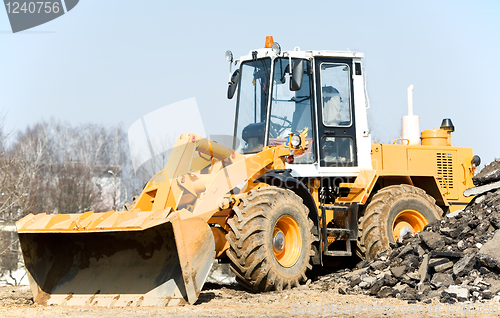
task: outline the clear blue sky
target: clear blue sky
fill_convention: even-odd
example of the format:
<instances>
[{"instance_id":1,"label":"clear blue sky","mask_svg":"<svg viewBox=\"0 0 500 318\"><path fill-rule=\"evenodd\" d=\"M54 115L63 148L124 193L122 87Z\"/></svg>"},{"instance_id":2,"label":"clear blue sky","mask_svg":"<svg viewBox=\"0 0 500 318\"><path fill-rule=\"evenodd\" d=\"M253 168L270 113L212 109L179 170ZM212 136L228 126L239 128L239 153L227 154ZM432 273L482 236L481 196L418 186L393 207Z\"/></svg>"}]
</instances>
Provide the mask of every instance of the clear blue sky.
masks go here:
<instances>
[{"instance_id":1,"label":"clear blue sky","mask_svg":"<svg viewBox=\"0 0 500 318\"><path fill-rule=\"evenodd\" d=\"M283 48L350 50L364 52L370 102L369 120L374 138L388 143L401 135L401 116L406 113L406 88L414 83L414 112L421 117L421 129L439 128L442 118L451 117L457 131L451 137L454 146L471 146L487 163L500 155L500 139L497 133L500 104L498 100L500 63L500 0L454 1L289 1L276 3L269 1L252 1L239 4L232 1L110 1L82 0L73 10L61 17L38 27L15 34L11 33L6 11L0 7L0 109L6 117L6 129L15 131L43 119L55 118L75 124L89 122L108 124L124 123L125 129L142 116L160 107L191 97L196 98L208 134L232 134L234 102L225 99L229 67L223 55L228 48L238 57L264 45L266 35L273 35Z\"/></svg>"}]
</instances>

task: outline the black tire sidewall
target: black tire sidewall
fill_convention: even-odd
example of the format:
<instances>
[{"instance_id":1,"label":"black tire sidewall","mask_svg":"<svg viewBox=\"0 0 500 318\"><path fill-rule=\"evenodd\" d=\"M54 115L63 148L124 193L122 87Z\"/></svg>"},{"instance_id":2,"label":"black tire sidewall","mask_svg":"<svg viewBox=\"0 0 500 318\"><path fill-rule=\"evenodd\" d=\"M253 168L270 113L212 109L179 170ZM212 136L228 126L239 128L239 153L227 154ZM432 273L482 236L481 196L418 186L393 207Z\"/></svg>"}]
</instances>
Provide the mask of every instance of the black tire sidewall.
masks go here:
<instances>
[{"instance_id":1,"label":"black tire sidewall","mask_svg":"<svg viewBox=\"0 0 500 318\"><path fill-rule=\"evenodd\" d=\"M388 218L386 219L385 230L388 238L390 242L395 242L393 237L392 230L392 226L395 219L398 214L403 210L412 209L417 211L423 215L427 220L429 224L437 220L435 214L430 206L429 207L430 203L425 201L421 197L417 198L404 198L397 200L390 206L389 211Z\"/></svg>"}]
</instances>

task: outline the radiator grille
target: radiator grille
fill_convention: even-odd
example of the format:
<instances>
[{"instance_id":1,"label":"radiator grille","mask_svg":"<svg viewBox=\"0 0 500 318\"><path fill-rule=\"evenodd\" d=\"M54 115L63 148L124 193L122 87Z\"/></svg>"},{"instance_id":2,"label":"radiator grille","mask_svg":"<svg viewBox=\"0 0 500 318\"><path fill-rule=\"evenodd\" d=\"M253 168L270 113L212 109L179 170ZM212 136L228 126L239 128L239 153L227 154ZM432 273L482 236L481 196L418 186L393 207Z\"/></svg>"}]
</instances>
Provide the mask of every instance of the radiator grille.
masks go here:
<instances>
[{"instance_id":1,"label":"radiator grille","mask_svg":"<svg viewBox=\"0 0 500 318\"><path fill-rule=\"evenodd\" d=\"M437 152L437 174L442 178L439 178L439 182L441 187L445 189L447 186L450 190L454 188L453 167L453 157L451 153L443 153Z\"/></svg>"}]
</instances>

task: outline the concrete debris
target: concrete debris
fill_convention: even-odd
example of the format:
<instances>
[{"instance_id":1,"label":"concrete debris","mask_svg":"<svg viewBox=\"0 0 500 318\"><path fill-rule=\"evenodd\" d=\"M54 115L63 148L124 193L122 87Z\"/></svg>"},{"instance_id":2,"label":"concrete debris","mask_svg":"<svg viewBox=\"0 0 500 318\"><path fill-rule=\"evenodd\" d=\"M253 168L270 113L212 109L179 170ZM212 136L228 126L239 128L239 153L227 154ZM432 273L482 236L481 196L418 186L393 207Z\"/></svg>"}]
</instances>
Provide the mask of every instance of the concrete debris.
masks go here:
<instances>
[{"instance_id":1,"label":"concrete debris","mask_svg":"<svg viewBox=\"0 0 500 318\"><path fill-rule=\"evenodd\" d=\"M469 290L466 288L461 287L456 285L451 285L444 291L447 292L449 294L453 294L460 300L467 301L469 298Z\"/></svg>"},{"instance_id":2,"label":"concrete debris","mask_svg":"<svg viewBox=\"0 0 500 318\"><path fill-rule=\"evenodd\" d=\"M425 282L427 279L428 281L429 273L429 255L427 254L426 253L423 257L422 261L418 270L420 277L420 283Z\"/></svg>"},{"instance_id":3,"label":"concrete debris","mask_svg":"<svg viewBox=\"0 0 500 318\"><path fill-rule=\"evenodd\" d=\"M407 268L406 266L398 266L390 268L392 275L398 278L400 277L406 272Z\"/></svg>"},{"instance_id":4,"label":"concrete debris","mask_svg":"<svg viewBox=\"0 0 500 318\"><path fill-rule=\"evenodd\" d=\"M448 273L435 273L432 277L431 281L431 285L436 286L434 287L438 288L443 286L446 287L450 286L454 282L452 274Z\"/></svg>"},{"instance_id":5,"label":"concrete debris","mask_svg":"<svg viewBox=\"0 0 500 318\"><path fill-rule=\"evenodd\" d=\"M477 175L473 177L473 182L476 186L495 182L500 180L500 158L498 158L484 167Z\"/></svg>"},{"instance_id":6,"label":"concrete debris","mask_svg":"<svg viewBox=\"0 0 500 318\"><path fill-rule=\"evenodd\" d=\"M446 258L434 258L429 261L429 266L431 267L435 267L450 262L450 260Z\"/></svg>"},{"instance_id":7,"label":"concrete debris","mask_svg":"<svg viewBox=\"0 0 500 318\"><path fill-rule=\"evenodd\" d=\"M444 272L450 268L452 268L454 265L454 263L450 261L449 262L441 264L434 266L434 270L439 273Z\"/></svg>"},{"instance_id":8,"label":"concrete debris","mask_svg":"<svg viewBox=\"0 0 500 318\"><path fill-rule=\"evenodd\" d=\"M453 266L453 274L458 276L461 277L465 275L475 266L476 262L476 254L474 253L470 253L458 260Z\"/></svg>"},{"instance_id":9,"label":"concrete debris","mask_svg":"<svg viewBox=\"0 0 500 318\"><path fill-rule=\"evenodd\" d=\"M367 276L363 278L362 281L366 282L371 285L373 283L376 281L376 278L371 276Z\"/></svg>"},{"instance_id":10,"label":"concrete debris","mask_svg":"<svg viewBox=\"0 0 500 318\"><path fill-rule=\"evenodd\" d=\"M371 284L365 281L361 281L358 285L359 287L363 289L367 289Z\"/></svg>"},{"instance_id":11,"label":"concrete debris","mask_svg":"<svg viewBox=\"0 0 500 318\"><path fill-rule=\"evenodd\" d=\"M496 232L492 239L485 243L479 250L478 256L480 261L486 266L491 268L496 267L500 264L500 248L499 250L500 242L500 232Z\"/></svg>"},{"instance_id":12,"label":"concrete debris","mask_svg":"<svg viewBox=\"0 0 500 318\"><path fill-rule=\"evenodd\" d=\"M369 294L380 298L395 297L412 303L418 301L428 303L434 298L443 303L454 303L461 301L500 300L500 189L494 189L475 197L467 207L449 215L442 220L430 223L423 230L414 235L408 234L397 242L391 243L389 250L379 254L376 260L365 260L356 265L356 269L330 274L332 282L346 285L346 294ZM474 179L476 186L500 181L500 159L497 159L484 168Z\"/></svg>"},{"instance_id":13,"label":"concrete debris","mask_svg":"<svg viewBox=\"0 0 500 318\"><path fill-rule=\"evenodd\" d=\"M445 241L442 235L438 234L439 233L429 232L424 231L420 233L420 237L429 248L433 250L440 249L444 248L445 244Z\"/></svg>"},{"instance_id":14,"label":"concrete debris","mask_svg":"<svg viewBox=\"0 0 500 318\"><path fill-rule=\"evenodd\" d=\"M394 289L388 286L383 286L377 294L376 297L379 298L383 298L392 297L394 292Z\"/></svg>"}]
</instances>

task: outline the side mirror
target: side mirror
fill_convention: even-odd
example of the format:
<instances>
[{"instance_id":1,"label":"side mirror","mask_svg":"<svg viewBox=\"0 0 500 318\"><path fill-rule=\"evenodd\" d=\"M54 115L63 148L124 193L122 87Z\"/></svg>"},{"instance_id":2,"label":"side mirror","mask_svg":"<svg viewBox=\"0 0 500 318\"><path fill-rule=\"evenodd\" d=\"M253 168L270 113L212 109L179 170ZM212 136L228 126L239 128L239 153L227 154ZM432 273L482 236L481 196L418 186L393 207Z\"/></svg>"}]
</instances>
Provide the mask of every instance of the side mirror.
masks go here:
<instances>
[{"instance_id":1,"label":"side mirror","mask_svg":"<svg viewBox=\"0 0 500 318\"><path fill-rule=\"evenodd\" d=\"M299 59L295 59L293 60L292 61L292 72L290 80L290 91L297 91L301 89L304 71L304 65L303 60Z\"/></svg>"},{"instance_id":2,"label":"side mirror","mask_svg":"<svg viewBox=\"0 0 500 318\"><path fill-rule=\"evenodd\" d=\"M239 82L240 77L240 73L238 68L232 75L228 87L227 95L228 99L232 99L234 95Z\"/></svg>"}]
</instances>

